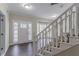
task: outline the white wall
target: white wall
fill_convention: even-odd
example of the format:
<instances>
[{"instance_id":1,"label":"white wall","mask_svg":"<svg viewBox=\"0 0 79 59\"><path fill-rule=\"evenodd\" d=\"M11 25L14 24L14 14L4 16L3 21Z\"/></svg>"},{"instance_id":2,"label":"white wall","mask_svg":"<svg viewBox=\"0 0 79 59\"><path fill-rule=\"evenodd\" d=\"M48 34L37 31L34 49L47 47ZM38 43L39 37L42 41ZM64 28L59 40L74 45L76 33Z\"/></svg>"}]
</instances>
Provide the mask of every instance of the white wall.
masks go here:
<instances>
[{"instance_id":1,"label":"white wall","mask_svg":"<svg viewBox=\"0 0 79 59\"><path fill-rule=\"evenodd\" d=\"M0 4L0 9L3 13L5 16L5 50L4 54L6 52L9 46L9 23L8 14L7 10L8 8L7 4Z\"/></svg>"},{"instance_id":2,"label":"white wall","mask_svg":"<svg viewBox=\"0 0 79 59\"><path fill-rule=\"evenodd\" d=\"M9 19L10 23L9 21L10 25L10 29L9 27L10 30L9 35L10 33L9 39L10 37L10 43L9 41L10 45L13 45L13 36L12 32L13 32L12 26L12 22L13 20L16 21L20 21L31 22L32 24L32 39L33 41L35 34L36 36L37 29L36 31L37 27L37 21L46 21L48 20L39 18L28 16L17 15L16 13L12 12L9 13L10 17L9 15ZM19 40L19 42L20 42L20 41ZM24 43L25 43L25 42L24 41Z\"/></svg>"}]
</instances>

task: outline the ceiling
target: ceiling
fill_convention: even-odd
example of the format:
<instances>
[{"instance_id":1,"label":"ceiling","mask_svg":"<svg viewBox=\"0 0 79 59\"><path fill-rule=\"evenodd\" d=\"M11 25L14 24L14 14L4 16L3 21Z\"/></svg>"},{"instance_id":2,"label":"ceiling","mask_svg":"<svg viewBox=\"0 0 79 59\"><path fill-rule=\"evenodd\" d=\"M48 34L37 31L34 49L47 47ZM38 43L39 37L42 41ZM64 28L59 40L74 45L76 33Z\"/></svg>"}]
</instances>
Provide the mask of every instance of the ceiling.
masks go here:
<instances>
[{"instance_id":1,"label":"ceiling","mask_svg":"<svg viewBox=\"0 0 79 59\"><path fill-rule=\"evenodd\" d=\"M51 6L50 3L32 3L30 4L34 7L30 10L28 10L22 6L22 3L9 3L8 5L9 9L7 9L11 12L15 12L16 14L23 15L35 16L36 17L48 19L52 19L56 18L51 16L58 16L59 15L64 11L70 6L73 4L66 3L64 4L65 3L61 4L63 3L56 4Z\"/></svg>"}]
</instances>

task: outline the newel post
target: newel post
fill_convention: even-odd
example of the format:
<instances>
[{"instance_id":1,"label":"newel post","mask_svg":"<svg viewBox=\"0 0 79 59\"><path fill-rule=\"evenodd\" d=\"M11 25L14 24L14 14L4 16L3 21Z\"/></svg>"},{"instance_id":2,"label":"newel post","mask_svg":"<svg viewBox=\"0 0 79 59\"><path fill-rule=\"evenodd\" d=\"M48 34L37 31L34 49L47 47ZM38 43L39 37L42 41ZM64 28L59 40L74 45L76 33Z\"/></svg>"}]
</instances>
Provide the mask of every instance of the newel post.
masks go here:
<instances>
[{"instance_id":1,"label":"newel post","mask_svg":"<svg viewBox=\"0 0 79 59\"><path fill-rule=\"evenodd\" d=\"M36 56L37 54L37 41L36 36L34 36L33 43L33 55Z\"/></svg>"}]
</instances>

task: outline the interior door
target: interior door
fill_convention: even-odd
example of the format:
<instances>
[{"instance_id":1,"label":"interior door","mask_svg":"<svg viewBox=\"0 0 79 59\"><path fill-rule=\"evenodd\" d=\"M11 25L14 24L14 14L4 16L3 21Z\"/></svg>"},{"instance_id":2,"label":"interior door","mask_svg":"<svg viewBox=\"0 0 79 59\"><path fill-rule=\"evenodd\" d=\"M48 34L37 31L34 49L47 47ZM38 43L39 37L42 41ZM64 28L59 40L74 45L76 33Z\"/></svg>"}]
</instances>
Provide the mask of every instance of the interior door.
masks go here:
<instances>
[{"instance_id":1,"label":"interior door","mask_svg":"<svg viewBox=\"0 0 79 59\"><path fill-rule=\"evenodd\" d=\"M5 26L4 15L2 14L0 14L0 55L2 55L4 53L5 49Z\"/></svg>"}]
</instances>

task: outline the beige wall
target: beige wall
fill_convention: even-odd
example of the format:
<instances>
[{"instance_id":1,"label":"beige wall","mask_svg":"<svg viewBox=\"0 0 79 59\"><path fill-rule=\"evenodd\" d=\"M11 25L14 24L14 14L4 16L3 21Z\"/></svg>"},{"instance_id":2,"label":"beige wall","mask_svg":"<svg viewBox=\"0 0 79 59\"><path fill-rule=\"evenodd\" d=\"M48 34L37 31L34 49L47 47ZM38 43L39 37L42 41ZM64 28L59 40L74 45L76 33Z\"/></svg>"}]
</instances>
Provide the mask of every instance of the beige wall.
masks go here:
<instances>
[{"instance_id":1,"label":"beige wall","mask_svg":"<svg viewBox=\"0 0 79 59\"><path fill-rule=\"evenodd\" d=\"M0 9L3 13L5 16L5 50L4 54L6 52L9 46L9 23L8 14L7 10L8 8L7 4L0 4Z\"/></svg>"}]
</instances>

